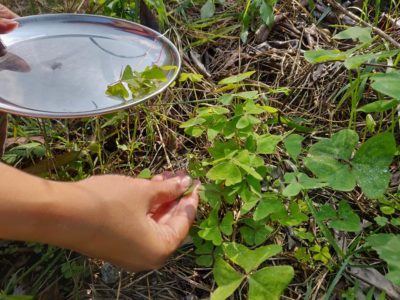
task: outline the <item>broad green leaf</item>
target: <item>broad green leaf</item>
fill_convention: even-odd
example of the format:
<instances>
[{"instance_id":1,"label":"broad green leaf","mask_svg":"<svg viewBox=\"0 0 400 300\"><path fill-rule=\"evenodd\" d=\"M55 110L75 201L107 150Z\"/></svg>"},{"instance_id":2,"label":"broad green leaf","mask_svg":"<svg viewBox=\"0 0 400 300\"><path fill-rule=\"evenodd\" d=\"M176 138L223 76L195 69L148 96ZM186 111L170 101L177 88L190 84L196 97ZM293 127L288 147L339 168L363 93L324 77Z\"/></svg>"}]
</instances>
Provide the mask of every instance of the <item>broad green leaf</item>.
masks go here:
<instances>
[{"instance_id":1,"label":"broad green leaf","mask_svg":"<svg viewBox=\"0 0 400 300\"><path fill-rule=\"evenodd\" d=\"M273 232L273 228L270 227L265 225L264 222L255 222L255 221L251 219L247 219L246 221L245 219L245 224L250 226L243 226L245 225L240 226L240 232L242 237L246 244L253 246L253 245L257 246L265 242L265 241L269 235ZM250 222L252 226L249 225Z\"/></svg>"},{"instance_id":2,"label":"broad green leaf","mask_svg":"<svg viewBox=\"0 0 400 300\"><path fill-rule=\"evenodd\" d=\"M201 200L206 202L207 203L213 208L217 207L218 205L221 201L222 194L220 186L215 184L203 184L202 187L203 187L201 191L199 193Z\"/></svg>"},{"instance_id":3,"label":"broad green leaf","mask_svg":"<svg viewBox=\"0 0 400 300\"><path fill-rule=\"evenodd\" d=\"M141 75L142 77L143 78L151 80L159 80L163 82L166 82L168 79L165 73L162 68L156 65L152 65L154 66L148 67L143 71Z\"/></svg>"},{"instance_id":4,"label":"broad green leaf","mask_svg":"<svg viewBox=\"0 0 400 300\"><path fill-rule=\"evenodd\" d=\"M379 257L385 261L388 265L389 273L385 276L395 284L400 286L400 235L388 234L377 234L367 237L367 245L371 246L379 255Z\"/></svg>"},{"instance_id":5,"label":"broad green leaf","mask_svg":"<svg viewBox=\"0 0 400 300\"><path fill-rule=\"evenodd\" d=\"M370 54L358 55L350 57L345 60L344 65L347 69L351 70L352 69L356 69L360 67L361 65L370 61L376 59L376 57L375 53L368 53Z\"/></svg>"},{"instance_id":6,"label":"broad green leaf","mask_svg":"<svg viewBox=\"0 0 400 300\"><path fill-rule=\"evenodd\" d=\"M371 41L372 39L371 35L372 29L368 27L364 27L354 26L335 35L333 38L342 40L343 39L349 39L358 40L362 43L365 43Z\"/></svg>"},{"instance_id":7,"label":"broad green leaf","mask_svg":"<svg viewBox=\"0 0 400 300\"><path fill-rule=\"evenodd\" d=\"M222 240L221 233L217 225L214 227L208 227L200 230L198 234L199 234L200 237L208 241L212 241L214 245L218 246L222 244Z\"/></svg>"},{"instance_id":8,"label":"broad green leaf","mask_svg":"<svg viewBox=\"0 0 400 300\"><path fill-rule=\"evenodd\" d=\"M255 250L250 250L245 246L240 244L234 243L224 243L223 245L224 253L230 260L244 269L246 273L250 272L257 269L263 262L269 258L278 254L282 251L282 247L274 244L256 248Z\"/></svg>"},{"instance_id":9,"label":"broad green leaf","mask_svg":"<svg viewBox=\"0 0 400 300\"><path fill-rule=\"evenodd\" d=\"M272 114L277 114L275 113L279 112L279 110L273 107L269 106L261 106L262 109L266 112Z\"/></svg>"},{"instance_id":10,"label":"broad green leaf","mask_svg":"<svg viewBox=\"0 0 400 300\"><path fill-rule=\"evenodd\" d=\"M262 154L273 154L275 153L277 144L283 139L283 136L273 135L272 135L266 134L268 135L263 135L257 138L257 153Z\"/></svg>"},{"instance_id":11,"label":"broad green leaf","mask_svg":"<svg viewBox=\"0 0 400 300\"><path fill-rule=\"evenodd\" d=\"M391 97L399 101L400 101L400 70L395 72L386 73L382 74L378 74L370 77L373 82L371 85L372 88L377 91L383 94Z\"/></svg>"},{"instance_id":12,"label":"broad green leaf","mask_svg":"<svg viewBox=\"0 0 400 300\"><path fill-rule=\"evenodd\" d=\"M325 264L328 264L330 259L331 259L331 254L330 256L329 248L326 246L319 250L317 254L313 255L313 259L316 260L320 261ZM312 250L312 248L309 249ZM319 245L318 247L320 248Z\"/></svg>"},{"instance_id":13,"label":"broad green leaf","mask_svg":"<svg viewBox=\"0 0 400 300\"><path fill-rule=\"evenodd\" d=\"M385 217L377 216L379 217L375 217L374 220L378 225L383 227L384 226L388 224L389 220Z\"/></svg>"},{"instance_id":14,"label":"broad green leaf","mask_svg":"<svg viewBox=\"0 0 400 300\"><path fill-rule=\"evenodd\" d=\"M307 176L307 175L303 173L299 173L297 176L297 178L298 182L302 185L305 190L321 188L326 186L328 185L324 182L321 182L321 181L315 178L311 178Z\"/></svg>"},{"instance_id":15,"label":"broad green leaf","mask_svg":"<svg viewBox=\"0 0 400 300\"><path fill-rule=\"evenodd\" d=\"M271 29L274 22L274 16L273 5L270 4L266 1L262 1L262 3L260 7L260 16L261 18L270 29Z\"/></svg>"},{"instance_id":16,"label":"broad green leaf","mask_svg":"<svg viewBox=\"0 0 400 300\"><path fill-rule=\"evenodd\" d=\"M326 204L321 207L321 209L317 212L316 217L316 219L319 221L326 221L334 219L337 217L336 211L330 206L331 205Z\"/></svg>"},{"instance_id":17,"label":"broad green leaf","mask_svg":"<svg viewBox=\"0 0 400 300\"><path fill-rule=\"evenodd\" d=\"M207 121L203 118L195 117L196 118L189 119L189 120L185 122L180 125L180 128L187 128L192 127L198 125L204 124Z\"/></svg>"},{"instance_id":18,"label":"broad green leaf","mask_svg":"<svg viewBox=\"0 0 400 300\"><path fill-rule=\"evenodd\" d=\"M191 127L185 128L185 133L191 136L196 138L201 136L204 132L206 130L202 128L197 126L195 126Z\"/></svg>"},{"instance_id":19,"label":"broad green leaf","mask_svg":"<svg viewBox=\"0 0 400 300\"><path fill-rule=\"evenodd\" d=\"M399 105L399 101L395 100L380 100L365 105L358 109L356 110L358 111L368 113L384 112L388 110L390 110L394 108L398 105Z\"/></svg>"},{"instance_id":20,"label":"broad green leaf","mask_svg":"<svg viewBox=\"0 0 400 300\"><path fill-rule=\"evenodd\" d=\"M235 159L233 161L234 165L235 164L241 168L248 174L252 176L256 179L258 180L262 180L263 179L261 175L252 167L248 165L242 163Z\"/></svg>"},{"instance_id":21,"label":"broad green leaf","mask_svg":"<svg viewBox=\"0 0 400 300\"><path fill-rule=\"evenodd\" d=\"M221 96L218 99L218 101L222 103L224 105L230 105L232 103L234 96L235 95L229 94L225 94Z\"/></svg>"},{"instance_id":22,"label":"broad green leaf","mask_svg":"<svg viewBox=\"0 0 400 300\"><path fill-rule=\"evenodd\" d=\"M344 129L332 135L332 137L328 139L324 139L315 144L310 147L309 151L310 155L321 156L331 156L336 159L349 160L354 149L358 142L358 136L356 132L352 130L348 129Z\"/></svg>"},{"instance_id":23,"label":"broad green leaf","mask_svg":"<svg viewBox=\"0 0 400 300\"><path fill-rule=\"evenodd\" d=\"M228 236L230 236L231 235L233 231L234 217L232 212L230 211L226 213L220 224L220 229L222 233Z\"/></svg>"},{"instance_id":24,"label":"broad green leaf","mask_svg":"<svg viewBox=\"0 0 400 300\"><path fill-rule=\"evenodd\" d=\"M118 96L126 100L127 99L129 98L129 92L122 82L119 82L109 85L106 91L106 94L110 96Z\"/></svg>"},{"instance_id":25,"label":"broad green leaf","mask_svg":"<svg viewBox=\"0 0 400 300\"><path fill-rule=\"evenodd\" d=\"M313 156L307 157L304 161L305 166L309 169L320 179L328 183L333 189L341 191L352 191L356 184L356 179L351 170L350 165L346 165L331 157L327 156L319 155L321 156Z\"/></svg>"},{"instance_id":26,"label":"broad green leaf","mask_svg":"<svg viewBox=\"0 0 400 300\"><path fill-rule=\"evenodd\" d=\"M214 245L218 246L222 244L222 239L220 230L218 225L219 221L218 214L218 207L212 210L207 219L206 219L201 223L199 227L201 228L198 233L198 236L202 238L207 241L212 241Z\"/></svg>"},{"instance_id":27,"label":"broad green leaf","mask_svg":"<svg viewBox=\"0 0 400 300\"><path fill-rule=\"evenodd\" d=\"M288 212L284 214L279 212L277 213L273 213L271 217L271 220L276 221L285 226L296 226L300 224L309 220L308 216L301 212L299 206L296 202L292 202L289 206Z\"/></svg>"},{"instance_id":28,"label":"broad green leaf","mask_svg":"<svg viewBox=\"0 0 400 300\"><path fill-rule=\"evenodd\" d=\"M124 70L122 74L121 79L123 81L129 80L134 78L133 71L130 65L127 65Z\"/></svg>"},{"instance_id":29,"label":"broad green leaf","mask_svg":"<svg viewBox=\"0 0 400 300\"><path fill-rule=\"evenodd\" d=\"M391 215L395 213L395 209L393 207L387 206L381 206L380 209L381 212L386 215Z\"/></svg>"},{"instance_id":30,"label":"broad green leaf","mask_svg":"<svg viewBox=\"0 0 400 300\"><path fill-rule=\"evenodd\" d=\"M353 211L348 203L344 200L342 200L339 204L338 214L338 218L334 220L333 220L329 223L329 227L340 231L355 232L359 232L361 229L361 222L359 216Z\"/></svg>"},{"instance_id":31,"label":"broad green leaf","mask_svg":"<svg viewBox=\"0 0 400 300\"><path fill-rule=\"evenodd\" d=\"M396 51L385 51L377 53L372 53L360 55L355 56L347 58L344 63L344 66L348 69L354 69L359 67L364 63L365 63L369 62L373 60L377 61L391 57L397 54L399 50L394 50Z\"/></svg>"},{"instance_id":32,"label":"broad green leaf","mask_svg":"<svg viewBox=\"0 0 400 300\"><path fill-rule=\"evenodd\" d=\"M211 255L197 255L195 259L196 264L203 267L208 267L212 266L213 262L213 256Z\"/></svg>"},{"instance_id":33,"label":"broad green leaf","mask_svg":"<svg viewBox=\"0 0 400 300\"><path fill-rule=\"evenodd\" d=\"M249 78L255 73L255 71L251 71L249 72L248 72L240 74L226 78L218 82L219 85L225 85L237 83Z\"/></svg>"},{"instance_id":34,"label":"broad green leaf","mask_svg":"<svg viewBox=\"0 0 400 300\"><path fill-rule=\"evenodd\" d=\"M224 180L226 185L229 186L233 185L242 181L242 175L240 170L234 163L230 162L223 162L211 168L208 172L206 176L210 179L213 180Z\"/></svg>"},{"instance_id":35,"label":"broad green leaf","mask_svg":"<svg viewBox=\"0 0 400 300\"><path fill-rule=\"evenodd\" d=\"M203 107L199 109L198 110L198 117L214 117L217 115L224 115L229 113L229 109L226 108L221 106L206 106L208 107Z\"/></svg>"},{"instance_id":36,"label":"broad green leaf","mask_svg":"<svg viewBox=\"0 0 400 300\"><path fill-rule=\"evenodd\" d=\"M309 177L305 174L296 172L297 173L288 173L284 174L285 182L289 184L283 191L283 195L287 197L292 197L297 195L303 190L307 190L319 188L326 186L327 184L318 179Z\"/></svg>"},{"instance_id":37,"label":"broad green leaf","mask_svg":"<svg viewBox=\"0 0 400 300\"><path fill-rule=\"evenodd\" d=\"M257 118L251 115L244 114L240 119L239 119L236 125L237 130L238 129L242 129L256 124L258 124L262 122Z\"/></svg>"},{"instance_id":38,"label":"broad green leaf","mask_svg":"<svg viewBox=\"0 0 400 300\"><path fill-rule=\"evenodd\" d=\"M201 19L206 19L210 18L214 15L215 11L215 5L214 0L207 0L205 4L202 6L201 11Z\"/></svg>"},{"instance_id":39,"label":"broad green leaf","mask_svg":"<svg viewBox=\"0 0 400 300\"><path fill-rule=\"evenodd\" d=\"M203 78L203 75L195 73L181 73L180 78L179 76L179 81L182 82L187 81L191 81L192 83L201 82Z\"/></svg>"},{"instance_id":40,"label":"broad green leaf","mask_svg":"<svg viewBox=\"0 0 400 300\"><path fill-rule=\"evenodd\" d=\"M279 300L281 295L286 288L292 280L294 276L294 269L290 266L276 266L274 267L267 267L260 270L250 275L249 280L249 287L248 300Z\"/></svg>"},{"instance_id":41,"label":"broad green leaf","mask_svg":"<svg viewBox=\"0 0 400 300\"><path fill-rule=\"evenodd\" d=\"M146 168L147 169L144 169L139 173L137 177L139 178L146 179L150 179L152 177L152 173L150 169Z\"/></svg>"},{"instance_id":42,"label":"broad green leaf","mask_svg":"<svg viewBox=\"0 0 400 300\"><path fill-rule=\"evenodd\" d=\"M250 100L248 101L247 101L243 108L246 113L256 115L260 114L265 113L265 111L263 107L255 103L254 101Z\"/></svg>"},{"instance_id":43,"label":"broad green leaf","mask_svg":"<svg viewBox=\"0 0 400 300\"><path fill-rule=\"evenodd\" d=\"M268 194L264 195L254 213L253 218L256 222L263 219L274 213L286 213L286 211L282 202L282 201L277 195L273 194Z\"/></svg>"},{"instance_id":44,"label":"broad green leaf","mask_svg":"<svg viewBox=\"0 0 400 300\"><path fill-rule=\"evenodd\" d=\"M340 51L341 50L316 50L314 51L306 51L304 55L305 59L309 62L313 64L321 63L331 61L345 60L347 57L345 53Z\"/></svg>"},{"instance_id":45,"label":"broad green leaf","mask_svg":"<svg viewBox=\"0 0 400 300\"><path fill-rule=\"evenodd\" d=\"M259 95L258 91L245 91L247 92L242 92L234 94L233 96L241 99L248 100L254 100L258 98L259 96Z\"/></svg>"},{"instance_id":46,"label":"broad green leaf","mask_svg":"<svg viewBox=\"0 0 400 300\"><path fill-rule=\"evenodd\" d=\"M222 259L218 258L215 263L213 268L213 272L215 280L218 286L218 288L213 292L212 292L210 300L224 300L228 298L240 285L244 279L246 275L241 274L234 269L226 262Z\"/></svg>"},{"instance_id":47,"label":"broad green leaf","mask_svg":"<svg viewBox=\"0 0 400 300\"><path fill-rule=\"evenodd\" d=\"M331 138L322 140L310 147L309 151L309 155L304 161L305 166L309 169L320 179L327 182L333 189L343 191L350 191L354 189L356 182L355 177L352 173L350 164L345 162L350 159L355 146L358 141L358 134L352 130L346 129L333 135Z\"/></svg>"},{"instance_id":48,"label":"broad green leaf","mask_svg":"<svg viewBox=\"0 0 400 300\"><path fill-rule=\"evenodd\" d=\"M315 239L314 235L310 232L309 232L304 228L298 228L300 229L296 229L295 232L296 236L297 236L304 240L309 240L307 241L313 242Z\"/></svg>"},{"instance_id":49,"label":"broad green leaf","mask_svg":"<svg viewBox=\"0 0 400 300\"><path fill-rule=\"evenodd\" d=\"M302 143L304 139L305 138L297 134L292 134L287 137L286 137L284 141L284 145L289 155L292 159L296 161L302 150Z\"/></svg>"},{"instance_id":50,"label":"broad green leaf","mask_svg":"<svg viewBox=\"0 0 400 300\"><path fill-rule=\"evenodd\" d=\"M303 187L300 183L298 183L296 179L293 182L289 183L290 184L286 186L282 193L283 196L288 197L293 197L297 195L302 191Z\"/></svg>"},{"instance_id":51,"label":"broad green leaf","mask_svg":"<svg viewBox=\"0 0 400 300\"><path fill-rule=\"evenodd\" d=\"M357 181L366 196L370 198L378 198L384 194L388 186L391 176L388 168L394 157L396 150L396 144L393 135L390 133L381 133L367 140L356 153L353 160L353 172L357 178Z\"/></svg>"},{"instance_id":52,"label":"broad green leaf","mask_svg":"<svg viewBox=\"0 0 400 300\"><path fill-rule=\"evenodd\" d=\"M375 131L376 125L377 125L374 119L371 114L367 114L366 119L366 126L368 130L370 133L374 133Z\"/></svg>"}]
</instances>

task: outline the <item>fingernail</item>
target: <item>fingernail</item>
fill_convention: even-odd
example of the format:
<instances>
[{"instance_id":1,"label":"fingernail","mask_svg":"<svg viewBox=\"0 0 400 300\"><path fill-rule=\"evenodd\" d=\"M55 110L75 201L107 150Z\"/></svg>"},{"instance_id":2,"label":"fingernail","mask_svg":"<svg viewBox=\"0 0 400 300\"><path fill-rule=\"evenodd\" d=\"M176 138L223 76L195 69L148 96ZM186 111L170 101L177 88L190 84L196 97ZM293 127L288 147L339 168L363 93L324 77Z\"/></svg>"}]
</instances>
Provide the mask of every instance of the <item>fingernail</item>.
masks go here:
<instances>
[{"instance_id":1,"label":"fingernail","mask_svg":"<svg viewBox=\"0 0 400 300\"><path fill-rule=\"evenodd\" d=\"M182 187L186 189L190 187L191 186L193 181L191 177L189 176L184 176L186 177L182 178L181 183Z\"/></svg>"}]
</instances>

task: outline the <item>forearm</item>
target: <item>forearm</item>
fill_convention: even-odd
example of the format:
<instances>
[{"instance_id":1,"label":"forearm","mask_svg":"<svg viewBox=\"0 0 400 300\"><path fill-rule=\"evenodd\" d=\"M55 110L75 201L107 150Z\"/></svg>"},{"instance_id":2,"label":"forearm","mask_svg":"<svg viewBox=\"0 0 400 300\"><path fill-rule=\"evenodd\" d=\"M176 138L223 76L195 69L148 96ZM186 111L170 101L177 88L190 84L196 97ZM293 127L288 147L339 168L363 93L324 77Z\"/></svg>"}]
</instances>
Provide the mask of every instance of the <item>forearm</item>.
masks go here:
<instances>
[{"instance_id":1,"label":"forearm","mask_svg":"<svg viewBox=\"0 0 400 300\"><path fill-rule=\"evenodd\" d=\"M32 241L52 244L67 247L76 242L74 239L78 239L79 227L84 220L84 214L90 210L89 204L84 198L85 193L71 183L62 183L46 180L26 174L4 164L0 164L0 239L6 239Z\"/></svg>"}]
</instances>

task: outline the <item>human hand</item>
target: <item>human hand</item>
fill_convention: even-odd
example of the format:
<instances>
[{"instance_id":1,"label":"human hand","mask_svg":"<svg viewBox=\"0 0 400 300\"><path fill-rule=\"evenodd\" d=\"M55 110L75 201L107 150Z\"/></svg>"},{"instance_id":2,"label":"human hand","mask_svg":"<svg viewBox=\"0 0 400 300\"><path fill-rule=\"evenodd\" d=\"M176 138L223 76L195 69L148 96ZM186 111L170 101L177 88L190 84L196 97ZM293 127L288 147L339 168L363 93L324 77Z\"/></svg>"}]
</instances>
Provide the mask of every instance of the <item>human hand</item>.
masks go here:
<instances>
[{"instance_id":1,"label":"human hand","mask_svg":"<svg viewBox=\"0 0 400 300\"><path fill-rule=\"evenodd\" d=\"M199 182L195 183L197 187L191 194L180 199L185 192L192 184L190 177L181 175L173 178L165 178L159 175L151 180L133 179L129 177L113 175L97 176L72 184L82 197L75 203L73 211L66 210L64 220L69 220L65 225L70 229L71 237L62 236L61 245L89 256L103 259L133 271L139 271L161 267L165 261L180 245L187 235L191 225L195 218L198 202L198 194ZM71 193L67 189L65 193Z\"/></svg>"},{"instance_id":2,"label":"human hand","mask_svg":"<svg viewBox=\"0 0 400 300\"><path fill-rule=\"evenodd\" d=\"M14 20L13 19L19 16L16 15L16 14L4 6L5 5L0 4L0 34L4 34L9 32L15 29L18 25L18 23Z\"/></svg>"}]
</instances>

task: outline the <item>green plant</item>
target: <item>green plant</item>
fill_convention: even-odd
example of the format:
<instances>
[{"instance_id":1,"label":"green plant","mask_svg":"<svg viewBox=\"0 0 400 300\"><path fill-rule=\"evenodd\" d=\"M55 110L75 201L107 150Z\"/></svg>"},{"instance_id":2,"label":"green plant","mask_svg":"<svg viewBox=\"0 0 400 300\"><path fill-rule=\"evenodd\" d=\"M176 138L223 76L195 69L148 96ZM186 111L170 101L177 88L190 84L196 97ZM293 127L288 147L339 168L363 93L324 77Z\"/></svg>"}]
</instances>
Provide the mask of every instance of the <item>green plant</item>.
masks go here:
<instances>
[{"instance_id":1,"label":"green plant","mask_svg":"<svg viewBox=\"0 0 400 300\"><path fill-rule=\"evenodd\" d=\"M270 29L274 22L274 8L278 0L247 0L245 10L241 17L242 21L242 27L240 36L243 43L247 42L249 31L254 29L257 25L261 23L267 25ZM260 18L261 22L257 22L258 17Z\"/></svg>"},{"instance_id":2,"label":"green plant","mask_svg":"<svg viewBox=\"0 0 400 300\"><path fill-rule=\"evenodd\" d=\"M268 125L274 124L277 110L264 104L258 91L238 91L247 86L246 81L254 72L248 72L220 80L221 90L230 90L231 94L223 94L216 99L216 104L203 104L199 106L194 117L181 125L187 134L197 138L206 133L209 144L208 151L209 157L200 164L192 164L194 174L207 178L209 183L205 184L201 196L207 212L203 219L199 221L198 228L192 232L196 247L197 263L206 266L213 266L214 276L219 287L212 293L212 299L224 299L233 293L244 281L245 276L233 268L226 260L241 267L249 277L258 269L247 267L243 261L259 261L256 259L244 258L237 253L262 253L265 247L281 247L277 245L265 245L277 226L288 227L295 227L295 234L301 238L313 242L313 246L297 249L295 257L302 262L323 263L330 270L334 270L335 263L331 258L330 247L333 247L340 258L351 257L353 250L343 253L333 237L330 229L357 233L361 231L361 219L347 201L342 200L335 206L326 204L318 208L308 196L312 190L328 188L338 191L352 191L358 185L367 197L376 199L384 197L390 178L389 166L392 162L396 151L396 144L392 133L388 132L379 133L360 144L358 135L353 129L344 129L304 149L303 144L305 138L298 134L272 134ZM274 166L265 162L267 158L276 155L281 142L296 167L295 172L287 172L283 174L284 185L273 177ZM266 275L263 280L265 286L272 284L280 287L271 296L267 290L259 289L256 294L249 278L249 300L270 296L274 300L290 281L291 276L287 275L283 285L279 285ZM310 215L315 218L322 229L321 233L329 243L322 246L314 241L314 236L300 226L309 221ZM384 212L395 213L391 207L385 205ZM242 250L230 252L231 247ZM292 272L283 265L284 272ZM306 202L301 200L301 195L305 196ZM250 246L252 250L248 250L243 244Z\"/></svg>"}]
</instances>

